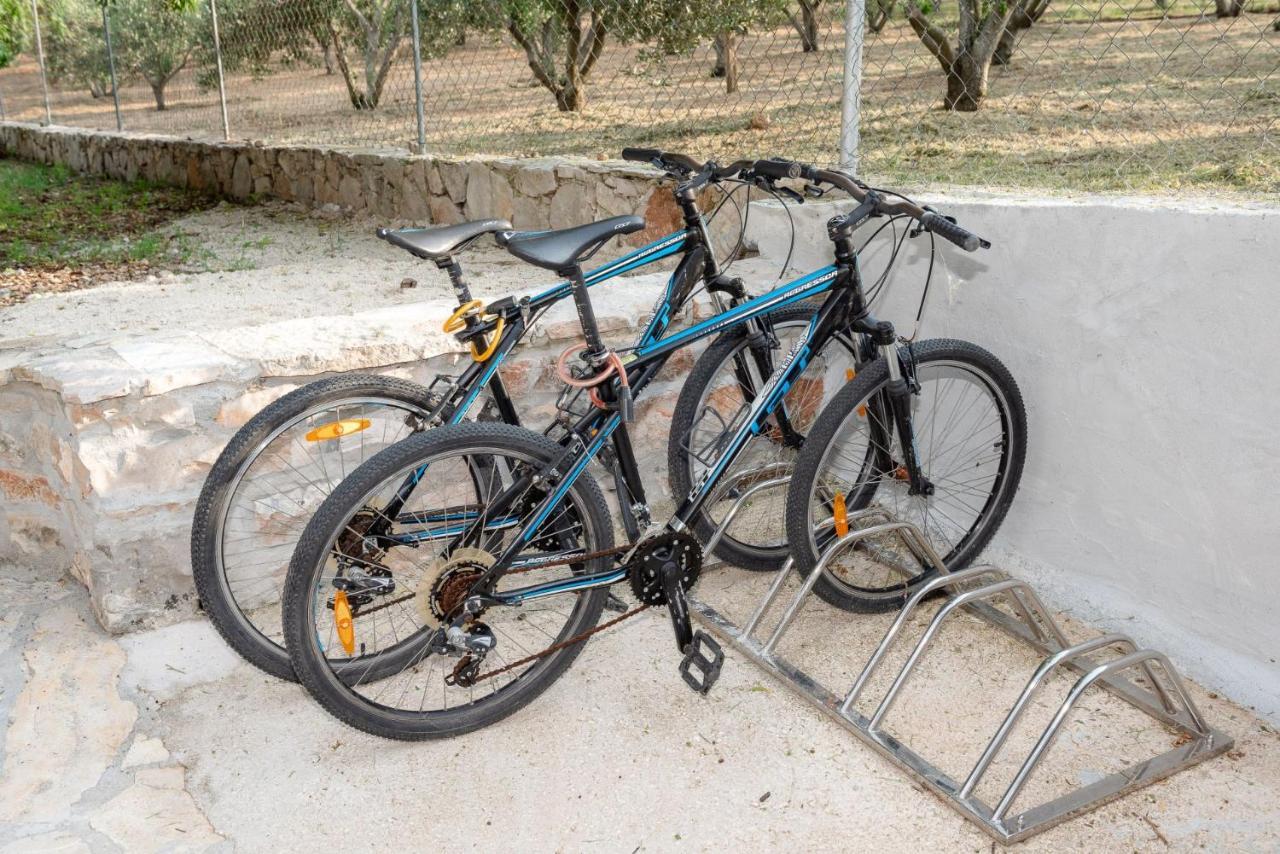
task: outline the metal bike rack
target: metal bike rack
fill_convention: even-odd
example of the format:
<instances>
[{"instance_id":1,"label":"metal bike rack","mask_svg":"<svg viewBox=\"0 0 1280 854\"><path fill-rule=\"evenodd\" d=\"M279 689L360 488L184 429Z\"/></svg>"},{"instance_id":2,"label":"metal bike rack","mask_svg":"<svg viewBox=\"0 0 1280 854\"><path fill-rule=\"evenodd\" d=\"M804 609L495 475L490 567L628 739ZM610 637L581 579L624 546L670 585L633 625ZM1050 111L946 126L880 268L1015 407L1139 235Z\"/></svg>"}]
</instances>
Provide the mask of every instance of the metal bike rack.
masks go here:
<instances>
[{"instance_id":1,"label":"metal bike rack","mask_svg":"<svg viewBox=\"0 0 1280 854\"><path fill-rule=\"evenodd\" d=\"M918 527L873 508L849 515L851 530L828 547L768 633L763 631L765 618L780 597L794 566L789 558L745 624L741 628L707 604L690 596L689 603L694 617L733 648L849 730L1000 842L1013 843L1230 749L1234 740L1206 723L1169 660L1159 652L1140 648L1127 635L1111 634L1072 644L1031 587L992 567L982 566L951 573ZM943 625L962 610L1031 647L1044 658L965 778L955 779L883 729L885 720ZM894 535L913 553L941 571L907 600L847 693L838 695L777 654L778 644L792 626L822 573L837 555L881 535ZM1011 808L1087 690L1095 685L1179 733L1174 748L1072 790L1051 800L1013 814ZM980 799L975 792L1046 679L1062 668L1080 675L993 807ZM869 716L857 710L858 700L868 700L868 685L926 598L939 593L947 595ZM787 484L787 477L757 482L738 498L707 545L708 555L750 496ZM1123 652L1117 657L1096 660L1090 656L1118 646ZM1008 602L1011 614L992 605L993 598ZM1135 670L1148 688L1124 677Z\"/></svg>"}]
</instances>

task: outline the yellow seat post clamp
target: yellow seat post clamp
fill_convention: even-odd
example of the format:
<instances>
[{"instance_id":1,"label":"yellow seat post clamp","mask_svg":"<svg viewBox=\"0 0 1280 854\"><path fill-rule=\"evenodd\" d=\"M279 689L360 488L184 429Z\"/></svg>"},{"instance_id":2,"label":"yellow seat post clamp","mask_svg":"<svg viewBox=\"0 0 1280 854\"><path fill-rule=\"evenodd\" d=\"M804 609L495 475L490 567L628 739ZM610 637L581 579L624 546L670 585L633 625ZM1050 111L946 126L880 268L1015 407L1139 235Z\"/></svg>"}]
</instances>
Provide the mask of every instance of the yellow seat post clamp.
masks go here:
<instances>
[{"instance_id":1,"label":"yellow seat post clamp","mask_svg":"<svg viewBox=\"0 0 1280 854\"><path fill-rule=\"evenodd\" d=\"M480 300L472 300L459 306L443 324L443 331L452 334L463 330L466 326L466 319L480 312L485 304Z\"/></svg>"}]
</instances>

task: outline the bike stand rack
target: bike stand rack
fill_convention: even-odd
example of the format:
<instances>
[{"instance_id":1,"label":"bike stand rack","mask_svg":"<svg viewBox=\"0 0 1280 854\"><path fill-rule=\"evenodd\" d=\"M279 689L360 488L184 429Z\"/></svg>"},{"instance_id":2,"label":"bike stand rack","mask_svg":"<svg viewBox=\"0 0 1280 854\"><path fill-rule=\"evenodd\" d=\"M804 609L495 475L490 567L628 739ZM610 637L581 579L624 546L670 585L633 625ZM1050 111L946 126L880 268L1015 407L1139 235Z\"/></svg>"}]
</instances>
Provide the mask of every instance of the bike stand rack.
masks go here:
<instances>
[{"instance_id":1,"label":"bike stand rack","mask_svg":"<svg viewBox=\"0 0 1280 854\"><path fill-rule=\"evenodd\" d=\"M828 547L763 641L756 636L792 574L792 559L781 569L746 623L741 628L707 604L691 596L688 601L694 617L729 645L847 729L1000 842L1014 843L1232 748L1232 738L1206 723L1169 660L1160 652L1139 648L1126 634L1111 634L1072 644L1030 586L988 565L950 573L920 530L875 508L848 515L851 530ZM965 778L956 780L883 729L885 719L944 623L962 610L1024 643L1044 657ZM836 556L873 537L894 534L911 552L943 570L907 600L847 693L838 695L777 654L778 643L792 625L822 572ZM1014 803L1086 691L1095 685L1179 733L1174 748L1011 815ZM976 796L977 788L1046 679L1062 667L1080 675L993 807ZM868 694L868 684L926 598L939 593L947 595L869 717L855 708L859 700L876 699ZM742 493L706 546L708 556L745 502L755 494L788 483L784 477L756 483ZM1116 646L1123 651L1118 657L1096 660L1089 656ZM1143 687L1124 677L1135 669L1149 688ZM1005 599L1012 613L994 607L992 599Z\"/></svg>"}]
</instances>

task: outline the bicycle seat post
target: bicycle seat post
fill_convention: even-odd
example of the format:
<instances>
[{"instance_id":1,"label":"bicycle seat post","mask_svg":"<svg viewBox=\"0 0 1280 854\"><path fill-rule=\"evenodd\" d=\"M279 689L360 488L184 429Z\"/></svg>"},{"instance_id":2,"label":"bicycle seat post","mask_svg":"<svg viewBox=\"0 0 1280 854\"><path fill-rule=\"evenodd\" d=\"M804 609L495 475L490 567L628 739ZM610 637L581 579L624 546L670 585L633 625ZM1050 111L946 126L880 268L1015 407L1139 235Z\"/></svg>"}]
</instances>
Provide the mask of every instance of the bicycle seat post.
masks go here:
<instances>
[{"instance_id":1,"label":"bicycle seat post","mask_svg":"<svg viewBox=\"0 0 1280 854\"><path fill-rule=\"evenodd\" d=\"M452 255L445 255L435 261L438 268L445 270L448 274L460 306L472 300L471 293L463 278L461 268Z\"/></svg>"},{"instance_id":2,"label":"bicycle seat post","mask_svg":"<svg viewBox=\"0 0 1280 854\"><path fill-rule=\"evenodd\" d=\"M593 362L602 358L606 352L606 348L601 338L597 322L580 265L576 263L557 272L570 281L571 291L588 348L586 354L587 358Z\"/></svg>"}]
</instances>

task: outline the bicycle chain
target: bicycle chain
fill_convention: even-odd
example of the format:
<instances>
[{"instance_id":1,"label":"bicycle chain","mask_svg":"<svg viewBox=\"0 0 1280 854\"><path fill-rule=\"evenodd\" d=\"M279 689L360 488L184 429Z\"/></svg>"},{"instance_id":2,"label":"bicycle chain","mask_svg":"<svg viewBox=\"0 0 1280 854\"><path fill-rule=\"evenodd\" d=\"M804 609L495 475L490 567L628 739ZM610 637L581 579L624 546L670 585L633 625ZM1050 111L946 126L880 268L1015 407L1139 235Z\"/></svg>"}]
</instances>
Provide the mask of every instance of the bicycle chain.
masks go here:
<instances>
[{"instance_id":1,"label":"bicycle chain","mask_svg":"<svg viewBox=\"0 0 1280 854\"><path fill-rule=\"evenodd\" d=\"M481 674L469 680L465 687L469 687L560 651L586 639L648 609L650 605L642 604L617 617L589 629L563 641L504 666ZM634 549L636 544L626 545L573 556L566 558L550 558L538 561L533 565L511 570L506 574L517 574L550 567L570 565L624 554ZM364 616L410 600L417 596L415 592L360 611L356 616ZM448 677L457 682L461 673L471 665L471 657L468 653L461 658Z\"/></svg>"},{"instance_id":2,"label":"bicycle chain","mask_svg":"<svg viewBox=\"0 0 1280 854\"><path fill-rule=\"evenodd\" d=\"M649 608L648 604L641 605L615 618L586 630L572 637L502 667L481 674L469 680L468 687L545 657L583 641L595 634L604 631ZM636 543L562 559L549 559L528 567L512 570L512 574L554 566L568 565L627 553L635 548ZM460 673L471 665L471 658L469 654L461 659L449 676L456 681Z\"/></svg>"}]
</instances>

